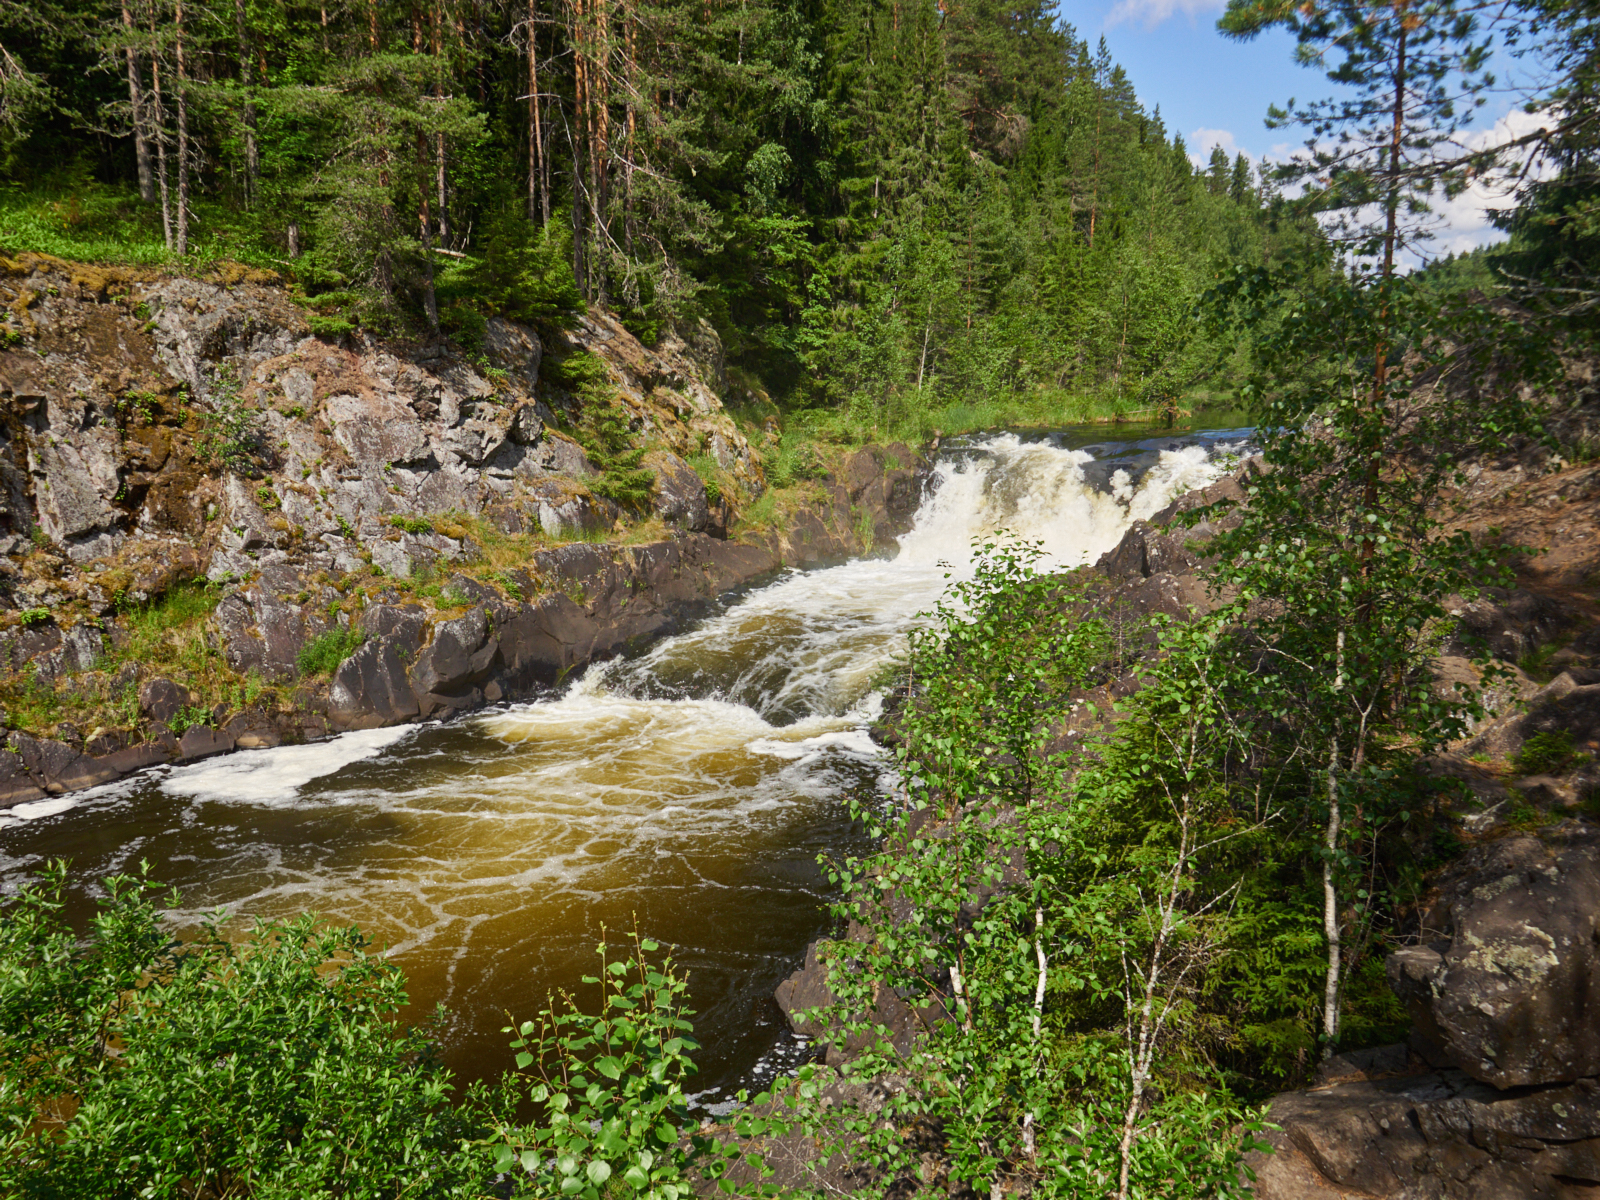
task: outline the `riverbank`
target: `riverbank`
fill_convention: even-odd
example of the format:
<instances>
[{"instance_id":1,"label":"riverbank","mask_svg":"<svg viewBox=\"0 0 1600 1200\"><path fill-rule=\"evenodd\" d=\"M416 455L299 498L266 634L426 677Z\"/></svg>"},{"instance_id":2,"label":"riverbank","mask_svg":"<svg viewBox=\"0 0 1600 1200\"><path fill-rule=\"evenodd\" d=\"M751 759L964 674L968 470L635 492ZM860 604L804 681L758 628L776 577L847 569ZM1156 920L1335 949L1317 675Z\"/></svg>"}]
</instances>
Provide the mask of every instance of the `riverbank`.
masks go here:
<instances>
[{"instance_id":1,"label":"riverbank","mask_svg":"<svg viewBox=\"0 0 1600 1200\"><path fill-rule=\"evenodd\" d=\"M481 356L451 346L317 335L308 316L267 273L229 267L202 281L26 255L0 263L0 296L20 330L0 353L0 470L7 495L0 516L0 688L10 753L0 755L0 808L97 785L149 766L452 714L537 693L590 662L641 646L734 590L781 568L835 561L892 544L916 511L925 461L907 445L787 450L777 429L746 430L721 404L729 388L715 332L702 323L645 347L603 312L554 337L502 320L488 322Z\"/></svg>"}]
</instances>

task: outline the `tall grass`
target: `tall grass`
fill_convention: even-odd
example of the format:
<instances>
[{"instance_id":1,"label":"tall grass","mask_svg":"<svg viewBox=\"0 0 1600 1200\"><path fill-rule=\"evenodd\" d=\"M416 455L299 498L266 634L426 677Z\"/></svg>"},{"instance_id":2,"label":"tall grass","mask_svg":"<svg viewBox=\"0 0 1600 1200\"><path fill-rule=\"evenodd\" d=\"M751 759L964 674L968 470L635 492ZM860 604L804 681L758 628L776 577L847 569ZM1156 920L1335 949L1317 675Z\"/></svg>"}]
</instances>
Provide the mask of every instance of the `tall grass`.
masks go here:
<instances>
[{"instance_id":1,"label":"tall grass","mask_svg":"<svg viewBox=\"0 0 1600 1200\"><path fill-rule=\"evenodd\" d=\"M283 266L276 248L264 240L249 218L202 199L193 203L194 216L189 256L181 258L163 244L159 206L142 204L135 189L98 183L81 172L69 171L50 181L28 188L16 183L0 184L0 251L11 256L28 250L82 262L123 265L200 267L227 260L270 269Z\"/></svg>"}]
</instances>

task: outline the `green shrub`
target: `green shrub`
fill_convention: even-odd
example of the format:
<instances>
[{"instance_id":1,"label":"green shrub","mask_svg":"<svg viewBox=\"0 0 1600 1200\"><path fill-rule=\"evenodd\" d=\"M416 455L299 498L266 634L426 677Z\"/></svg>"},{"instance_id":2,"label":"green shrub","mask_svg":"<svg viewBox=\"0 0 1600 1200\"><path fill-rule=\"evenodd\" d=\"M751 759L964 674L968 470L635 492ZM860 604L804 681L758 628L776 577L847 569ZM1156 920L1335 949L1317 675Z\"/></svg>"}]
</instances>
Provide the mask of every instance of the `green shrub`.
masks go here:
<instances>
[{"instance_id":1,"label":"green shrub","mask_svg":"<svg viewBox=\"0 0 1600 1200\"><path fill-rule=\"evenodd\" d=\"M701 453L691 457L687 463L693 469L703 482L708 503L714 506L720 503L723 497L723 489L721 484L722 468L714 456L708 453Z\"/></svg>"},{"instance_id":2,"label":"green shrub","mask_svg":"<svg viewBox=\"0 0 1600 1200\"><path fill-rule=\"evenodd\" d=\"M591 491L628 509L641 510L649 503L655 479L654 473L641 465L646 449L633 446L627 425L620 411L613 407L609 407L590 418L588 428L580 433L579 439L590 459L601 472L600 478L588 484Z\"/></svg>"},{"instance_id":3,"label":"green shrub","mask_svg":"<svg viewBox=\"0 0 1600 1200\"><path fill-rule=\"evenodd\" d=\"M264 463L266 451L260 413L245 402L242 395L242 384L237 371L231 364L223 363L214 368L210 389L210 411L201 413L202 433L195 443L195 453L199 460L239 474L251 474Z\"/></svg>"},{"instance_id":4,"label":"green shrub","mask_svg":"<svg viewBox=\"0 0 1600 1200\"><path fill-rule=\"evenodd\" d=\"M497 1129L497 1170L510 1172L520 1166L532 1177L533 1195L597 1200L613 1195L618 1182L627 1184L631 1194L673 1198L693 1196L686 1171L690 1158L682 1139L695 1128L684 1087L696 1069L688 1053L696 1048L684 1000L687 984L668 956L658 967L645 959L661 947L634 934L634 954L626 960L611 960L604 940L598 948L599 974L583 981L602 990L599 1015L586 1014L569 995L515 1030L516 1066L526 1074L507 1077L502 1086L513 1094L525 1093L539 1117L527 1124L502 1123ZM704 1153L707 1141L693 1137L693 1152Z\"/></svg>"},{"instance_id":5,"label":"green shrub","mask_svg":"<svg viewBox=\"0 0 1600 1200\"><path fill-rule=\"evenodd\" d=\"M602 357L587 351L576 351L560 359L544 359L541 365L541 373L552 382L574 393L580 393L592 387L606 383L610 377L609 369Z\"/></svg>"},{"instance_id":6,"label":"green shrub","mask_svg":"<svg viewBox=\"0 0 1600 1200\"><path fill-rule=\"evenodd\" d=\"M213 726L214 720L211 711L200 705L184 705L166 723L174 734L181 735L191 728Z\"/></svg>"},{"instance_id":7,"label":"green shrub","mask_svg":"<svg viewBox=\"0 0 1600 1200\"><path fill-rule=\"evenodd\" d=\"M301 649L297 657L297 664L301 673L305 675L331 674L364 643L366 634L355 627L334 628L308 641Z\"/></svg>"},{"instance_id":8,"label":"green shrub","mask_svg":"<svg viewBox=\"0 0 1600 1200\"><path fill-rule=\"evenodd\" d=\"M1560 731L1536 733L1526 740L1513 759L1514 766L1521 774L1557 774L1575 760L1573 733L1567 730Z\"/></svg>"},{"instance_id":9,"label":"green shrub","mask_svg":"<svg viewBox=\"0 0 1600 1200\"><path fill-rule=\"evenodd\" d=\"M767 467L768 482L774 487L781 488L791 487L798 483L820 479L826 475L826 468L818 456L815 446L798 434L785 433Z\"/></svg>"},{"instance_id":10,"label":"green shrub","mask_svg":"<svg viewBox=\"0 0 1600 1200\"><path fill-rule=\"evenodd\" d=\"M36 669L29 669L14 676L0 687L0 700L3 704L5 724L11 728L39 733L54 724L61 714L62 698L50 683L40 678Z\"/></svg>"},{"instance_id":11,"label":"green shrub","mask_svg":"<svg viewBox=\"0 0 1600 1200\"><path fill-rule=\"evenodd\" d=\"M443 267L435 283L442 319L470 345L481 341L482 309L519 321L564 324L571 315L582 312L585 305L572 272L570 225L558 219L538 227L516 212L499 212L490 218L478 243L483 257Z\"/></svg>"},{"instance_id":12,"label":"green shrub","mask_svg":"<svg viewBox=\"0 0 1600 1200\"><path fill-rule=\"evenodd\" d=\"M327 316L314 313L307 315L307 322L313 334L319 337L336 338L353 331L356 327L354 322L339 316Z\"/></svg>"},{"instance_id":13,"label":"green shrub","mask_svg":"<svg viewBox=\"0 0 1600 1200\"><path fill-rule=\"evenodd\" d=\"M47 607L33 607L20 611L19 620L24 627L30 627L48 622L52 619L52 613Z\"/></svg>"},{"instance_id":14,"label":"green shrub","mask_svg":"<svg viewBox=\"0 0 1600 1200\"><path fill-rule=\"evenodd\" d=\"M397 514L390 517L388 522L390 526L412 534L430 534L434 532L434 526L427 518ZM348 527L341 520L341 530ZM345 536L353 536L352 533Z\"/></svg>"},{"instance_id":15,"label":"green shrub","mask_svg":"<svg viewBox=\"0 0 1600 1200\"><path fill-rule=\"evenodd\" d=\"M67 868L58 862L8 900L0 926L0 1180L0 1194L18 1197L268 1197L347 1196L465 1197L489 1194L488 1156L471 1144L479 1128L449 1102L451 1087L428 1030L398 1031L392 1019L407 1000L400 971L370 953L359 930L326 928L313 914L285 922L260 922L236 943L213 918L187 943L174 942L152 898L157 886L141 876L104 879L104 895L84 937L64 920Z\"/></svg>"}]
</instances>

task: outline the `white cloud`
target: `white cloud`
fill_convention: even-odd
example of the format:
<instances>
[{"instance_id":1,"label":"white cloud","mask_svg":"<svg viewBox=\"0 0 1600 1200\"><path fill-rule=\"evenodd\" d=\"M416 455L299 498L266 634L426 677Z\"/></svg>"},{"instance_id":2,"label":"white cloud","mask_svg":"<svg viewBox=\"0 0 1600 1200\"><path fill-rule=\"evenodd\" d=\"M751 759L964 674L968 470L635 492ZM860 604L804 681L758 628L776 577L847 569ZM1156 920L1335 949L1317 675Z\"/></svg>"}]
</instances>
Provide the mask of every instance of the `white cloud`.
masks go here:
<instances>
[{"instance_id":1,"label":"white cloud","mask_svg":"<svg viewBox=\"0 0 1600 1200\"><path fill-rule=\"evenodd\" d=\"M1431 203L1439 219L1435 237L1425 250L1429 258L1461 253L1502 240L1506 235L1491 224L1490 217L1494 210L1512 207L1521 181L1519 168L1528 163L1526 151L1512 151L1512 166L1480 180L1454 198L1438 197ZM1551 118L1543 114L1514 109L1486 129L1471 131L1461 138L1464 149L1481 150L1504 144L1548 126ZM1552 168L1547 162L1533 162L1528 174L1532 178L1545 177Z\"/></svg>"},{"instance_id":2,"label":"white cloud","mask_svg":"<svg viewBox=\"0 0 1600 1200\"><path fill-rule=\"evenodd\" d=\"M1490 222L1492 211L1512 206L1526 166L1528 178L1542 178L1552 169L1547 162L1529 163L1526 149L1512 150L1506 163L1452 199L1438 194L1429 202L1435 217L1428 223L1433 236L1417 248L1422 252L1408 251L1403 256L1405 270L1421 265L1423 260L1461 253L1503 240L1507 236ZM1463 151L1479 151L1508 143L1551 123L1547 115L1514 109L1485 128L1463 132L1455 149L1440 147L1441 158ZM1304 152L1304 147L1278 142L1263 156L1266 163L1285 162ZM1211 144L1221 144L1232 152L1231 136L1221 130L1197 130L1194 136L1209 154ZM1363 220L1377 222L1380 213L1375 209L1361 212ZM1299 195L1303 185L1297 184L1285 188L1286 195Z\"/></svg>"},{"instance_id":3,"label":"white cloud","mask_svg":"<svg viewBox=\"0 0 1600 1200\"><path fill-rule=\"evenodd\" d=\"M1127 22L1138 21L1147 29L1155 27L1180 12L1189 17L1192 22L1197 17L1219 11L1225 6L1218 0L1118 0L1104 22L1107 28Z\"/></svg>"},{"instance_id":4,"label":"white cloud","mask_svg":"<svg viewBox=\"0 0 1600 1200\"><path fill-rule=\"evenodd\" d=\"M1187 139L1190 149L1189 157L1197 168L1207 167L1212 148L1221 146L1231 163L1241 151L1252 163L1256 157L1238 145L1235 135L1229 130L1202 127L1192 132Z\"/></svg>"}]
</instances>

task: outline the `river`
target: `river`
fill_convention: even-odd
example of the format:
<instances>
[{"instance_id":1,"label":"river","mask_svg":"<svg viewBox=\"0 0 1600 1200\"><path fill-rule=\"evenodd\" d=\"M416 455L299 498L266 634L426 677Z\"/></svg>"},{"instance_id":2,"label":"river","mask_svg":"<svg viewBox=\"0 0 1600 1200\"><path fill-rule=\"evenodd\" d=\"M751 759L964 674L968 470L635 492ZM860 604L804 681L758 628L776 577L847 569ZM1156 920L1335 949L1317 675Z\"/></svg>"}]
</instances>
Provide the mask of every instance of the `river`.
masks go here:
<instances>
[{"instance_id":1,"label":"river","mask_svg":"<svg viewBox=\"0 0 1600 1200\"><path fill-rule=\"evenodd\" d=\"M597 664L557 693L453 721L353 733L315 744L245 752L184 767L162 768L93 791L22 807L0 821L0 887L10 890L49 858L70 858L81 917L96 878L150 860L156 877L182 890L181 927L220 905L237 914L278 918L310 909L364 927L407 972L415 1017L442 1001L450 1012L442 1031L446 1062L466 1079L496 1074L509 1059L501 1026L534 1015L551 988L580 989L602 923L673 944L691 976L704 1104L784 1070L804 1054L770 995L826 925L827 886L815 859L860 845L841 802L849 793L880 794L893 782L889 762L867 736L880 702L872 682L903 646L907 628L968 565L972 538L1001 529L1041 542L1051 562L1077 566L1114 546L1129 523L1214 478L1243 433L1217 430L1108 444L1103 427L1022 438L1009 432L946 445L911 529L895 554L785 575L731 597L692 627L629 659Z\"/></svg>"}]
</instances>

